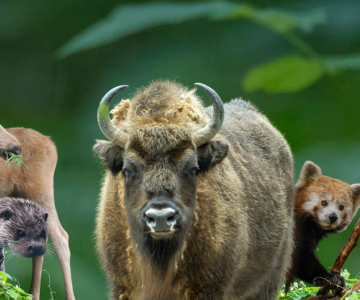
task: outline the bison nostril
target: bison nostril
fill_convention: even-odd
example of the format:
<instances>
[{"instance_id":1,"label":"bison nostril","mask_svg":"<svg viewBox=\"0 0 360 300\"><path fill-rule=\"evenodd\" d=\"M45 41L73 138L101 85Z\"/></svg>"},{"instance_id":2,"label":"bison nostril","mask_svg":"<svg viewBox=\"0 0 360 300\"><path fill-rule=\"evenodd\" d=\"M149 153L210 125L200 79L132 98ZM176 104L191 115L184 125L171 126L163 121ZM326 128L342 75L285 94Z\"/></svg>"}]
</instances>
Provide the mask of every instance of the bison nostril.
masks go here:
<instances>
[{"instance_id":1,"label":"bison nostril","mask_svg":"<svg viewBox=\"0 0 360 300\"><path fill-rule=\"evenodd\" d=\"M329 216L329 219L331 223L335 222L338 218L336 214L335 213L331 213Z\"/></svg>"},{"instance_id":2,"label":"bison nostril","mask_svg":"<svg viewBox=\"0 0 360 300\"><path fill-rule=\"evenodd\" d=\"M145 213L145 220L147 224L152 230L161 232L162 231L170 231L172 227L175 223L176 219L175 220L177 214L175 210L171 208L166 208L158 209L150 208L152 209L148 209Z\"/></svg>"},{"instance_id":3,"label":"bison nostril","mask_svg":"<svg viewBox=\"0 0 360 300\"><path fill-rule=\"evenodd\" d=\"M173 215L168 217L167 220L167 224L170 226L176 223L177 214L175 214Z\"/></svg>"},{"instance_id":4,"label":"bison nostril","mask_svg":"<svg viewBox=\"0 0 360 300\"><path fill-rule=\"evenodd\" d=\"M145 216L146 223L147 223L152 226L155 226L156 224L156 220L153 218L146 215Z\"/></svg>"}]
</instances>

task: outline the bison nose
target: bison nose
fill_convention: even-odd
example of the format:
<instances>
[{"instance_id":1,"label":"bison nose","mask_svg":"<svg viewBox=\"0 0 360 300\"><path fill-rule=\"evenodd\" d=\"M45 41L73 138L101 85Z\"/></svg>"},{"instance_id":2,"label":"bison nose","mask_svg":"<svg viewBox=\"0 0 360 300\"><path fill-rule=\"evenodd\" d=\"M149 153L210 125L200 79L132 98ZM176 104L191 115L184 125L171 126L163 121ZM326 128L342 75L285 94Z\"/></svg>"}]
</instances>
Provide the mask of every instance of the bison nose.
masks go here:
<instances>
[{"instance_id":1,"label":"bison nose","mask_svg":"<svg viewBox=\"0 0 360 300\"><path fill-rule=\"evenodd\" d=\"M337 215L335 213L331 213L329 216L330 222L333 223L338 219Z\"/></svg>"},{"instance_id":2,"label":"bison nose","mask_svg":"<svg viewBox=\"0 0 360 300\"><path fill-rule=\"evenodd\" d=\"M177 215L175 210L171 208L156 209L150 208L152 209L148 209L145 213L145 220L147 224L150 228L156 232L159 232L170 231L175 224Z\"/></svg>"},{"instance_id":3,"label":"bison nose","mask_svg":"<svg viewBox=\"0 0 360 300\"><path fill-rule=\"evenodd\" d=\"M45 251L44 250L42 246L38 245L32 245L34 246L29 246L29 252L31 257L39 256L43 255Z\"/></svg>"}]
</instances>

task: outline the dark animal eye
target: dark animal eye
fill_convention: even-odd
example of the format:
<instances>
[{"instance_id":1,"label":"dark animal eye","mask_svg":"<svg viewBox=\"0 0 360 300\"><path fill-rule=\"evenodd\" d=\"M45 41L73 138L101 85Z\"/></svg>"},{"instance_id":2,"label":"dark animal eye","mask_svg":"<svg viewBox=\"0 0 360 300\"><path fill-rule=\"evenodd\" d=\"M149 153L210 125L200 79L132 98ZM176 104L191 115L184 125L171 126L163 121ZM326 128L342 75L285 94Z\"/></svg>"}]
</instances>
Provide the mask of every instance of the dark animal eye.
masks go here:
<instances>
[{"instance_id":1,"label":"dark animal eye","mask_svg":"<svg viewBox=\"0 0 360 300\"><path fill-rule=\"evenodd\" d=\"M40 237L45 238L46 238L46 231L44 230L42 230L40 236Z\"/></svg>"},{"instance_id":2,"label":"dark animal eye","mask_svg":"<svg viewBox=\"0 0 360 300\"><path fill-rule=\"evenodd\" d=\"M321 204L322 206L326 207L328 205L327 201L322 201Z\"/></svg>"},{"instance_id":3,"label":"dark animal eye","mask_svg":"<svg viewBox=\"0 0 360 300\"><path fill-rule=\"evenodd\" d=\"M17 233L19 238L21 238L26 236L26 233L24 231L20 231L19 229L18 233Z\"/></svg>"},{"instance_id":4,"label":"dark animal eye","mask_svg":"<svg viewBox=\"0 0 360 300\"><path fill-rule=\"evenodd\" d=\"M344 207L343 205L340 205L339 208L341 211L345 208Z\"/></svg>"},{"instance_id":5,"label":"dark animal eye","mask_svg":"<svg viewBox=\"0 0 360 300\"><path fill-rule=\"evenodd\" d=\"M133 173L127 169L125 168L124 167L123 171L126 176L126 177L133 176Z\"/></svg>"},{"instance_id":6,"label":"dark animal eye","mask_svg":"<svg viewBox=\"0 0 360 300\"><path fill-rule=\"evenodd\" d=\"M191 169L190 168L189 172L191 175L195 175L198 169L199 168L195 167Z\"/></svg>"}]
</instances>

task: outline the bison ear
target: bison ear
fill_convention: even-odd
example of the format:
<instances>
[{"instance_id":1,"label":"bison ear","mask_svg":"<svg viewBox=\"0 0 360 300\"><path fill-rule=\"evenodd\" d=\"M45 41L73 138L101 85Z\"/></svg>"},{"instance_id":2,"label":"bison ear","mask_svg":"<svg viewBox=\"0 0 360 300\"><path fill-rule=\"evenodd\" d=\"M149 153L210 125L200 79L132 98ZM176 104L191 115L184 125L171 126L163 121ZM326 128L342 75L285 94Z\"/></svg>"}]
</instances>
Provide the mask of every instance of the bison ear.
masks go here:
<instances>
[{"instance_id":1,"label":"bison ear","mask_svg":"<svg viewBox=\"0 0 360 300\"><path fill-rule=\"evenodd\" d=\"M227 156L229 147L227 143L223 141L211 141L197 148L198 162L199 168L199 172L205 172L218 163L219 163Z\"/></svg>"},{"instance_id":2,"label":"bison ear","mask_svg":"<svg viewBox=\"0 0 360 300\"><path fill-rule=\"evenodd\" d=\"M359 210L360 204L360 184L353 184L351 185L353 196L353 198L355 202L355 210L356 212L358 208Z\"/></svg>"},{"instance_id":3,"label":"bison ear","mask_svg":"<svg viewBox=\"0 0 360 300\"><path fill-rule=\"evenodd\" d=\"M298 180L296 184L296 188L299 188L304 186L310 179L314 179L318 178L322 176L322 172L319 166L310 161L306 161L303 166Z\"/></svg>"},{"instance_id":4,"label":"bison ear","mask_svg":"<svg viewBox=\"0 0 360 300\"><path fill-rule=\"evenodd\" d=\"M111 142L102 140L97 140L95 145L93 147L94 152L101 158L103 159L103 162L106 166L112 173L113 175L117 175L121 170L122 172L123 164L123 159L124 149L116 145Z\"/></svg>"}]
</instances>

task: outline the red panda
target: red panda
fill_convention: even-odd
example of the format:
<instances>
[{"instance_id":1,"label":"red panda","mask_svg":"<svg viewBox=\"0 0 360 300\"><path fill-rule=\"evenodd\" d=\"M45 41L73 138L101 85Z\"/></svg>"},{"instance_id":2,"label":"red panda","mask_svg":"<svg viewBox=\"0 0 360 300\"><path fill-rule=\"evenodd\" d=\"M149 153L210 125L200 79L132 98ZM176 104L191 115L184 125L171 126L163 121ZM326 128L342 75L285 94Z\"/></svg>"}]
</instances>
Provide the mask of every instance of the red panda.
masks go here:
<instances>
[{"instance_id":1,"label":"red panda","mask_svg":"<svg viewBox=\"0 0 360 300\"><path fill-rule=\"evenodd\" d=\"M338 295L345 286L344 279L337 275L329 273L321 264L314 252L319 242L329 234L342 232L346 229L352 220L360 206L360 184L356 184L350 185L339 180L322 175L321 169L311 161L306 161L302 169L296 186L295 201L295 227L293 260L292 265L286 279L286 291L295 278L297 278L317 286L323 286L330 282L334 285L333 293Z\"/></svg>"}]
</instances>

